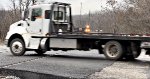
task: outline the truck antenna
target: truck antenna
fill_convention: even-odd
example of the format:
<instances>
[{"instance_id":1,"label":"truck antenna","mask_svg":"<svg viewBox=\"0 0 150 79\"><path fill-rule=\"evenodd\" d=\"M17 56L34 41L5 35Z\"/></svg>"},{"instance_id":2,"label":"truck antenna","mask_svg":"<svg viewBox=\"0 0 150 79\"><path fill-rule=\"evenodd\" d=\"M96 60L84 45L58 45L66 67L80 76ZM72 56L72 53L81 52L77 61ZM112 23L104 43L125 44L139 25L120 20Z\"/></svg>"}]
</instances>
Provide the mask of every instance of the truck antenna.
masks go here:
<instances>
[{"instance_id":1,"label":"truck antenna","mask_svg":"<svg viewBox=\"0 0 150 79\"><path fill-rule=\"evenodd\" d=\"M82 19L82 3L81 1L80 13L80 24L82 27L81 23Z\"/></svg>"},{"instance_id":2,"label":"truck antenna","mask_svg":"<svg viewBox=\"0 0 150 79\"><path fill-rule=\"evenodd\" d=\"M91 11L89 9L89 18L88 23L90 26L91 16Z\"/></svg>"}]
</instances>

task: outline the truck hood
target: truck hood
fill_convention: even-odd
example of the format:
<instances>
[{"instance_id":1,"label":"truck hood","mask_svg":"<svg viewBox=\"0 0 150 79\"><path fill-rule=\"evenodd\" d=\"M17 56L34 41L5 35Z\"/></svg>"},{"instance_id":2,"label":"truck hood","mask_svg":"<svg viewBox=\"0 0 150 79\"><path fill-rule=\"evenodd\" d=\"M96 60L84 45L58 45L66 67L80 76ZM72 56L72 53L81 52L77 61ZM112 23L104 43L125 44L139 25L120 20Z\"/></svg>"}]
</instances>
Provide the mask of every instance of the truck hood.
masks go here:
<instances>
[{"instance_id":1,"label":"truck hood","mask_svg":"<svg viewBox=\"0 0 150 79\"><path fill-rule=\"evenodd\" d=\"M16 22L11 25L10 24L10 29L9 30L20 27L24 27L24 24L26 24L26 22L22 20L21 20L17 22Z\"/></svg>"},{"instance_id":2,"label":"truck hood","mask_svg":"<svg viewBox=\"0 0 150 79\"><path fill-rule=\"evenodd\" d=\"M16 22L11 25L10 24L9 32L7 33L16 34L14 33L20 34L27 33L27 22L22 20L21 20L17 22Z\"/></svg>"}]
</instances>

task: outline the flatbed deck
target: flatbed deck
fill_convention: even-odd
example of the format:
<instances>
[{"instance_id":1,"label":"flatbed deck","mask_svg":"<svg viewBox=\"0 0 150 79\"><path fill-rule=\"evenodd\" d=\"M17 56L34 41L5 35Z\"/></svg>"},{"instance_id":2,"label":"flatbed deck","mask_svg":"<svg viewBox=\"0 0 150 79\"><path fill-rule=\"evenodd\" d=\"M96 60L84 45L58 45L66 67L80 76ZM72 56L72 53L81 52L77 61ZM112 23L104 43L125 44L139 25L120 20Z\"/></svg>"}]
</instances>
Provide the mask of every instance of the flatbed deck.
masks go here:
<instances>
[{"instance_id":1,"label":"flatbed deck","mask_svg":"<svg viewBox=\"0 0 150 79\"><path fill-rule=\"evenodd\" d=\"M146 36L136 35L122 34L100 34L102 33L96 34L90 33L88 34L57 34L53 35L46 37L48 36L31 36L34 38L59 38L74 39L92 39L95 40L93 39L98 40L123 40L138 41L150 41L150 37Z\"/></svg>"}]
</instances>

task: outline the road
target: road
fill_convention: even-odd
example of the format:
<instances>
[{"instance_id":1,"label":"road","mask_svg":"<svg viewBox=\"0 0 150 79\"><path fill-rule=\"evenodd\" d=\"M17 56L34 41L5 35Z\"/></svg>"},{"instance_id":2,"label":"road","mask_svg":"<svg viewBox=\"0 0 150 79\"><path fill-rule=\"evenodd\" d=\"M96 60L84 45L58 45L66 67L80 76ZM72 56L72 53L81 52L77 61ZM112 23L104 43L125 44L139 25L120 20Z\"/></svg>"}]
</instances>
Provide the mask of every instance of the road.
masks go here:
<instances>
[{"instance_id":1,"label":"road","mask_svg":"<svg viewBox=\"0 0 150 79\"><path fill-rule=\"evenodd\" d=\"M0 71L1 69L0 73L5 73L2 71L7 70L8 70L13 73L14 70L28 71L28 73L34 72L39 73L41 73L53 76L58 76L57 78L63 79L70 78L82 79L87 78L93 79L110 78L117 78L128 79L139 78L146 79L150 78L149 74L150 72L150 58L147 56L142 56L137 59L134 61L114 61L106 60L104 56L103 55L99 55L97 50L87 51L70 51L66 52L60 51L55 51L47 52L45 55L41 56L36 55L35 52L26 52L25 56L17 57L12 55L8 49L4 47L0 47ZM16 73L16 76L20 76L22 74L18 75ZM32 75L31 79L35 79Z\"/></svg>"}]
</instances>

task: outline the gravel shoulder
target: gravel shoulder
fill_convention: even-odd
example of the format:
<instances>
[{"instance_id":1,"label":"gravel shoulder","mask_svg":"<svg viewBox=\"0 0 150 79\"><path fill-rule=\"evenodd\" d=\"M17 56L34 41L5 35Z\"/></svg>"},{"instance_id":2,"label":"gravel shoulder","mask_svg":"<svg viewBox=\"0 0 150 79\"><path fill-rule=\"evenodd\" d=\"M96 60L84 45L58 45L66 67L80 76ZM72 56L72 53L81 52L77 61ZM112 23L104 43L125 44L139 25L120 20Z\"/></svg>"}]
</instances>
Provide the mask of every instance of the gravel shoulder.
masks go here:
<instances>
[{"instance_id":1,"label":"gravel shoulder","mask_svg":"<svg viewBox=\"0 0 150 79\"><path fill-rule=\"evenodd\" d=\"M21 79L19 77L11 76L1 76L0 74L0 79Z\"/></svg>"},{"instance_id":2,"label":"gravel shoulder","mask_svg":"<svg viewBox=\"0 0 150 79\"><path fill-rule=\"evenodd\" d=\"M103 69L102 71L98 72L95 73L89 76L89 79L150 79L150 58L147 54L146 56L144 50L139 57L134 61L120 61L116 62L112 65Z\"/></svg>"},{"instance_id":3,"label":"gravel shoulder","mask_svg":"<svg viewBox=\"0 0 150 79\"><path fill-rule=\"evenodd\" d=\"M142 64L140 65L134 64L131 62L117 62L115 63L111 66L103 69L101 72L97 72L89 77L91 78L89 79L148 79L147 74L147 70L149 69L149 65L147 64Z\"/></svg>"}]
</instances>

